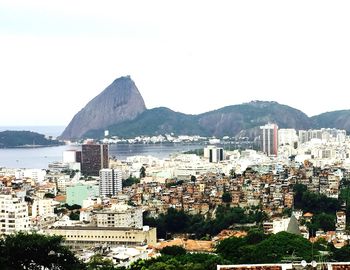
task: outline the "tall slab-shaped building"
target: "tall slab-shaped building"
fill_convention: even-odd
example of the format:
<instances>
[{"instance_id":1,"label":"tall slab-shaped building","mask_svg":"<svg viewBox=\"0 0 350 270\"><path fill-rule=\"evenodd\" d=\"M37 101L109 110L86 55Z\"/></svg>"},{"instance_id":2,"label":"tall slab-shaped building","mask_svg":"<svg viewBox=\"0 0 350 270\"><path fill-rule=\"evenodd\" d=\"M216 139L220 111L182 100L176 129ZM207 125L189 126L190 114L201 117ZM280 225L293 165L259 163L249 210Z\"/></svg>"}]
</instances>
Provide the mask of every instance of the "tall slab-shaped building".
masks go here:
<instances>
[{"instance_id":1,"label":"tall slab-shaped building","mask_svg":"<svg viewBox=\"0 0 350 270\"><path fill-rule=\"evenodd\" d=\"M267 155L270 156L277 156L278 152L278 126L275 124L270 124L270 123L263 126L260 126L261 132L260 136L261 150L263 152Z\"/></svg>"},{"instance_id":2,"label":"tall slab-shaped building","mask_svg":"<svg viewBox=\"0 0 350 270\"><path fill-rule=\"evenodd\" d=\"M106 144L83 144L82 146L81 163L82 174L84 175L95 176L99 176L100 169L104 169L108 168L109 164L109 160L108 145Z\"/></svg>"}]
</instances>

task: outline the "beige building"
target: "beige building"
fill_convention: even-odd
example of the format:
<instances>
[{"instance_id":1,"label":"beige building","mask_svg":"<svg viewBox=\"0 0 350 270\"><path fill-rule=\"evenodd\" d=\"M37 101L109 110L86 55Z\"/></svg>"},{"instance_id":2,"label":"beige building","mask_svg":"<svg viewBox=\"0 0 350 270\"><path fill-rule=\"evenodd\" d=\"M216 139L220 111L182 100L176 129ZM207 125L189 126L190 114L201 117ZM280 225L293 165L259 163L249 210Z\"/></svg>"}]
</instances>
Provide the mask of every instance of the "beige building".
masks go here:
<instances>
[{"instance_id":1,"label":"beige building","mask_svg":"<svg viewBox=\"0 0 350 270\"><path fill-rule=\"evenodd\" d=\"M97 218L97 227L109 227L130 228L134 228L141 229L143 226L143 222L142 209L137 207L133 207L125 204L114 204L109 208L94 212Z\"/></svg>"},{"instance_id":2,"label":"beige building","mask_svg":"<svg viewBox=\"0 0 350 270\"><path fill-rule=\"evenodd\" d=\"M52 217L55 216L54 211L55 202L51 199L49 198L43 199L39 198L35 198L32 207L32 217L36 217L39 216L44 218L48 217Z\"/></svg>"},{"instance_id":3,"label":"beige building","mask_svg":"<svg viewBox=\"0 0 350 270\"><path fill-rule=\"evenodd\" d=\"M156 244L157 240L156 233L156 228L151 228L147 226L144 226L143 229L122 228L118 228L80 227L59 227L51 229L44 231L49 235L56 235L63 236L66 244L70 247L74 249L79 249L93 247L101 245L105 245L112 247L123 245L128 246L136 246L148 244L152 245Z\"/></svg>"}]
</instances>

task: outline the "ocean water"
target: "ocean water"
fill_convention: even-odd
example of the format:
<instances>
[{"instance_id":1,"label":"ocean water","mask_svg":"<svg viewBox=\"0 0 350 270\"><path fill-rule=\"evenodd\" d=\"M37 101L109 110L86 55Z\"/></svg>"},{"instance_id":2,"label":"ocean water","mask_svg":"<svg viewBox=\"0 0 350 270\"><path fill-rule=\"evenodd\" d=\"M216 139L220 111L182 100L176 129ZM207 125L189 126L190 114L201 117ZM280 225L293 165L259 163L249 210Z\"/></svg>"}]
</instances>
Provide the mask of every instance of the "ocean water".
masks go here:
<instances>
[{"instance_id":1,"label":"ocean water","mask_svg":"<svg viewBox=\"0 0 350 270\"><path fill-rule=\"evenodd\" d=\"M20 148L0 149L0 167L13 168L32 168L47 169L49 163L63 160L63 152L66 150L71 150L73 149L80 150L81 146L65 145L64 146L60 146L36 148ZM204 145L192 144L172 144L167 144L119 144L109 146L109 155L120 160L126 160L127 157L136 155L153 156L159 158L166 158L173 154L201 148Z\"/></svg>"},{"instance_id":2,"label":"ocean water","mask_svg":"<svg viewBox=\"0 0 350 270\"><path fill-rule=\"evenodd\" d=\"M62 146L36 148L20 148L0 149L0 167L13 168L32 168L47 169L49 163L63 160L63 151L73 149L80 150L81 146L69 145L64 145ZM148 155L160 158L166 158L173 154L201 148L205 146L197 144L179 144L167 143L165 144L117 144L109 146L109 155L121 160L125 160L128 156L143 155ZM26 130L33 131L50 136L56 137L62 133L65 127L51 126L46 127L42 126L19 126L17 127L0 127L0 131L5 130Z\"/></svg>"}]
</instances>

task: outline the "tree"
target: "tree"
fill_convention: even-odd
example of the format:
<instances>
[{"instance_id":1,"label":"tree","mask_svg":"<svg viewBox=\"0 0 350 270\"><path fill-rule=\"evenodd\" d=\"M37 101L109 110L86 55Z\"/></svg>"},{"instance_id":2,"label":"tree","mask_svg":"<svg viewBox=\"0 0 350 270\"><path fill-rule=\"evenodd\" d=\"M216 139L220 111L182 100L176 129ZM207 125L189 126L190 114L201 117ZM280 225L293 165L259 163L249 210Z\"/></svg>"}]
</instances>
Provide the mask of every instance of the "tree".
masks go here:
<instances>
[{"instance_id":1,"label":"tree","mask_svg":"<svg viewBox=\"0 0 350 270\"><path fill-rule=\"evenodd\" d=\"M215 251L224 258L230 260L233 264L244 263L276 263L280 262L285 258L294 256L302 258L308 261L311 261L313 255L318 256L318 250L312 251L312 245L308 240L296 235L285 232L281 232L268 237L261 235L256 231L251 231L246 238L237 238L233 237L220 241Z\"/></svg>"},{"instance_id":2,"label":"tree","mask_svg":"<svg viewBox=\"0 0 350 270\"><path fill-rule=\"evenodd\" d=\"M97 269L102 270L113 270L115 269L112 260L105 258L101 257L103 256L99 254L95 254L97 255L92 256L87 264L87 270L93 270Z\"/></svg>"},{"instance_id":3,"label":"tree","mask_svg":"<svg viewBox=\"0 0 350 270\"><path fill-rule=\"evenodd\" d=\"M125 187L132 186L132 185L140 183L140 179L135 177L130 176L130 177L124 180L123 181L123 187Z\"/></svg>"},{"instance_id":4,"label":"tree","mask_svg":"<svg viewBox=\"0 0 350 270\"><path fill-rule=\"evenodd\" d=\"M163 248L160 252L163 255L177 256L186 254L186 250L182 247L180 246L176 246L176 245L174 246L167 246Z\"/></svg>"},{"instance_id":5,"label":"tree","mask_svg":"<svg viewBox=\"0 0 350 270\"><path fill-rule=\"evenodd\" d=\"M188 226L189 224L189 215L188 215L183 211L177 211L177 210L173 208L169 208L166 216L165 217L164 222L166 227L166 231L175 233L180 232L184 232Z\"/></svg>"},{"instance_id":6,"label":"tree","mask_svg":"<svg viewBox=\"0 0 350 270\"><path fill-rule=\"evenodd\" d=\"M71 206L66 203L67 204L62 205L69 210L72 210L70 211L75 210L81 209L81 206L77 204L75 204L71 205Z\"/></svg>"},{"instance_id":7,"label":"tree","mask_svg":"<svg viewBox=\"0 0 350 270\"><path fill-rule=\"evenodd\" d=\"M327 213L322 213L314 216L311 223L308 223L307 225L312 235L319 229L323 229L325 231L334 231L335 229L335 215L325 214Z\"/></svg>"},{"instance_id":8,"label":"tree","mask_svg":"<svg viewBox=\"0 0 350 270\"><path fill-rule=\"evenodd\" d=\"M307 191L307 186L302 184L296 184L293 186L294 198L294 204L295 208L300 209L301 209L303 205L302 204L302 198L303 194Z\"/></svg>"},{"instance_id":9,"label":"tree","mask_svg":"<svg viewBox=\"0 0 350 270\"><path fill-rule=\"evenodd\" d=\"M44 196L44 198L55 198L55 195L51 193L46 193Z\"/></svg>"},{"instance_id":10,"label":"tree","mask_svg":"<svg viewBox=\"0 0 350 270\"><path fill-rule=\"evenodd\" d=\"M243 254L239 251L241 251L240 248L246 244L246 240L243 238L234 237L230 237L219 242L219 243L216 248L216 252L224 258L229 260L234 263L238 263Z\"/></svg>"},{"instance_id":11,"label":"tree","mask_svg":"<svg viewBox=\"0 0 350 270\"><path fill-rule=\"evenodd\" d=\"M267 235L264 234L263 231L255 229L251 229L253 230L248 231L248 233L246 237L246 240L248 244L256 244L261 242L267 238Z\"/></svg>"},{"instance_id":12,"label":"tree","mask_svg":"<svg viewBox=\"0 0 350 270\"><path fill-rule=\"evenodd\" d=\"M334 248L333 253L333 257L336 261L343 262L350 261L350 246L348 245L338 249Z\"/></svg>"},{"instance_id":13,"label":"tree","mask_svg":"<svg viewBox=\"0 0 350 270\"><path fill-rule=\"evenodd\" d=\"M230 193L228 192L224 192L222 196L222 201L225 203L231 203L232 201L232 197Z\"/></svg>"},{"instance_id":14,"label":"tree","mask_svg":"<svg viewBox=\"0 0 350 270\"><path fill-rule=\"evenodd\" d=\"M140 169L140 178L142 178L146 177L146 169L143 165Z\"/></svg>"},{"instance_id":15,"label":"tree","mask_svg":"<svg viewBox=\"0 0 350 270\"><path fill-rule=\"evenodd\" d=\"M230 175L230 177L231 179L236 178L236 174L234 169L231 169L229 173Z\"/></svg>"},{"instance_id":16,"label":"tree","mask_svg":"<svg viewBox=\"0 0 350 270\"><path fill-rule=\"evenodd\" d=\"M315 250L312 255L313 248L311 243L306 239L301 236L296 235L285 232L280 232L270 236L270 237L254 246L254 255L249 263L273 263L280 262L286 257L294 256L303 258L307 261L311 261L313 255L317 256L319 251Z\"/></svg>"},{"instance_id":17,"label":"tree","mask_svg":"<svg viewBox=\"0 0 350 270\"><path fill-rule=\"evenodd\" d=\"M0 256L1 260L0 269L8 270L17 269L31 269L35 270L44 269L56 269L60 270L71 269L77 270L80 269L84 269L84 265L80 262L68 248L62 245L62 237L58 236L47 236L35 233L31 234L21 232L19 233L6 236L1 242L0 251Z\"/></svg>"},{"instance_id":18,"label":"tree","mask_svg":"<svg viewBox=\"0 0 350 270\"><path fill-rule=\"evenodd\" d=\"M162 262L157 262L153 264L147 269L152 270L178 270L179 268L175 265L170 264Z\"/></svg>"},{"instance_id":19,"label":"tree","mask_svg":"<svg viewBox=\"0 0 350 270\"><path fill-rule=\"evenodd\" d=\"M77 212L73 211L69 214L70 221L71 220L80 220L80 211L75 211Z\"/></svg>"},{"instance_id":20,"label":"tree","mask_svg":"<svg viewBox=\"0 0 350 270\"><path fill-rule=\"evenodd\" d=\"M195 175L191 175L191 182L196 182L196 176Z\"/></svg>"},{"instance_id":21,"label":"tree","mask_svg":"<svg viewBox=\"0 0 350 270\"><path fill-rule=\"evenodd\" d=\"M230 263L229 261L223 259L219 256L213 254L195 253L187 253L183 255L178 255L174 256L164 255L154 258L147 260L139 260L131 264L129 270L166 270L170 270L174 269L179 270L216 270L218 264L222 265L226 265Z\"/></svg>"}]
</instances>

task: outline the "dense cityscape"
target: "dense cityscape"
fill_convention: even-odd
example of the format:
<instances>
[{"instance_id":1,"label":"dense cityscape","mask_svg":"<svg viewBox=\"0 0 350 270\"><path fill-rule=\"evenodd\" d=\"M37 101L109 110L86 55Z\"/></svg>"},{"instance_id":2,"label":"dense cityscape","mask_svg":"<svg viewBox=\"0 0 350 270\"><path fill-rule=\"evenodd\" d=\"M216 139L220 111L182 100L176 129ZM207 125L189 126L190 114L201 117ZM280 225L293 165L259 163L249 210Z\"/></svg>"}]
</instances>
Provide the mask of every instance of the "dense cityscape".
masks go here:
<instances>
[{"instance_id":1,"label":"dense cityscape","mask_svg":"<svg viewBox=\"0 0 350 270\"><path fill-rule=\"evenodd\" d=\"M0 270L345 270L350 270L350 111L348 100L350 63L350 1L309 0L305 1L254 0L250 1L206 1L118 0L90 1L0 0L0 89L1 93L0 120Z\"/></svg>"},{"instance_id":2,"label":"dense cityscape","mask_svg":"<svg viewBox=\"0 0 350 270\"><path fill-rule=\"evenodd\" d=\"M79 262L98 269L140 269L140 263L154 262L148 269L169 269L165 268L151 268L160 263L176 266L162 258L174 255L186 269L197 269L181 261L177 256L197 256L207 254L196 267L214 269L221 264L217 269L243 269L241 264L260 263L275 263L272 269L289 269L284 264L299 266L306 264L333 261L332 269L347 269L342 262L350 260L349 238L350 158L350 140L345 130L331 129L307 130L279 129L277 125L270 123L260 127L258 150L228 148L226 143L231 138L210 138L210 143L198 145L201 149L187 153L178 153L163 159L147 156L132 156L124 160L109 156L109 143L122 143L110 141L108 131L103 141L85 140L78 149L63 151L62 160L47 165L49 169L1 168L0 173L1 192L0 198L1 216L0 221L1 233L6 239L21 232L29 233L18 237L38 235L45 237L62 237L62 244L74 253ZM289 245L288 249L273 257L266 255L250 257L243 249L258 248L275 236L280 246ZM136 138L127 143L162 143L166 139L175 140L172 134L145 139ZM200 136L181 136L182 141L198 141ZM214 258L213 266L203 265ZM307 249L304 245L312 246L313 254ZM195 258L188 258L192 264ZM247 245L253 240L254 246Z\"/></svg>"}]
</instances>

